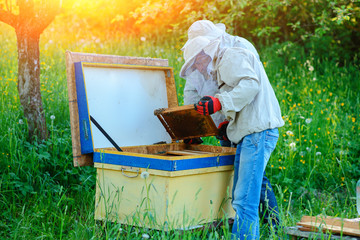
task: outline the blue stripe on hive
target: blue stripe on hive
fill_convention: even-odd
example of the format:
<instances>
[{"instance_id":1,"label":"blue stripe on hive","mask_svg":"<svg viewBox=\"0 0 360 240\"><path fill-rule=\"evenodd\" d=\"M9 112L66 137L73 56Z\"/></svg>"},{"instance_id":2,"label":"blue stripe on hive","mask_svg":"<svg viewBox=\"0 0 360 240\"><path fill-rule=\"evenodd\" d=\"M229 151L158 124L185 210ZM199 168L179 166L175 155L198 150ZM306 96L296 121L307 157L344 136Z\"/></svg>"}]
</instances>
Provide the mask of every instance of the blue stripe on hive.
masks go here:
<instances>
[{"instance_id":1,"label":"blue stripe on hive","mask_svg":"<svg viewBox=\"0 0 360 240\"><path fill-rule=\"evenodd\" d=\"M87 98L86 94L84 77L83 73L82 62L74 62L75 74L75 79L76 85L77 99L79 118L80 139L81 151L82 154L85 154L94 152L92 137L90 125L90 120L87 102Z\"/></svg>"},{"instance_id":2,"label":"blue stripe on hive","mask_svg":"<svg viewBox=\"0 0 360 240\"><path fill-rule=\"evenodd\" d=\"M112 154L108 153L94 152L93 158L94 162L117 165L151 169L169 171L175 171L188 170L202 168L217 167L222 166L233 165L234 161L234 155L216 156L207 157L176 160L168 160L152 158L141 157L135 156L131 156L120 154Z\"/></svg>"}]
</instances>

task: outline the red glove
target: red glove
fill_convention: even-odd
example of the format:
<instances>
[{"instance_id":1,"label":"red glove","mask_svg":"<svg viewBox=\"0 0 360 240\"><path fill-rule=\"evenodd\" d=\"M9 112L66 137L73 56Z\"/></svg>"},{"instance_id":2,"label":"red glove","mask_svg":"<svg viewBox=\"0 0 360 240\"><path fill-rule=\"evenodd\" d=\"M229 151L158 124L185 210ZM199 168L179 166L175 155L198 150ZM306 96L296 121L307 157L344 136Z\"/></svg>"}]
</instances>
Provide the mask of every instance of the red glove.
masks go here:
<instances>
[{"instance_id":1,"label":"red glove","mask_svg":"<svg viewBox=\"0 0 360 240\"><path fill-rule=\"evenodd\" d=\"M226 130L229 123L229 121L225 120L225 121L220 123L218 127L219 131L219 134L215 137L220 140L224 140L229 141L228 137L227 136Z\"/></svg>"},{"instance_id":2,"label":"red glove","mask_svg":"<svg viewBox=\"0 0 360 240\"><path fill-rule=\"evenodd\" d=\"M203 115L210 115L222 109L219 99L211 96L205 96L201 98L198 103L194 104L195 108L195 110L199 113Z\"/></svg>"}]
</instances>

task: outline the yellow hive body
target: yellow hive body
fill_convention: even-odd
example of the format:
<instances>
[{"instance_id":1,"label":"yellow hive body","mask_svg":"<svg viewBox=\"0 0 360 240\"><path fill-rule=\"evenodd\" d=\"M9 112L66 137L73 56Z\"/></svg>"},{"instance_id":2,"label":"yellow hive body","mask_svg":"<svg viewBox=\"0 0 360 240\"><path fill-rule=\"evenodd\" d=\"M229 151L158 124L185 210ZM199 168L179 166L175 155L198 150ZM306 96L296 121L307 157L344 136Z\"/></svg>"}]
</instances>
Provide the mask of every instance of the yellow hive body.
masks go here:
<instances>
[{"instance_id":1,"label":"yellow hive body","mask_svg":"<svg viewBox=\"0 0 360 240\"><path fill-rule=\"evenodd\" d=\"M74 166L94 165L97 170L97 176L95 206L95 219L164 230L181 229L190 229L199 225L223 219L234 217L234 212L231 206L231 194L235 149L223 147L200 145L187 145L167 133L170 129L165 129L154 114L155 108L177 108L178 104L173 72L168 66L168 61L161 59L140 58L79 53L74 53L67 51L66 58ZM127 106L134 102L129 100L128 92L136 93L139 85L143 94L149 101L143 101L145 108L138 110L140 105ZM121 148L122 152L116 151L110 143L101 134L93 123L92 118L96 119ZM112 83L109 90L113 97L105 96L110 94L98 94L103 89L95 87L99 83L102 88L108 81ZM92 80L85 80L90 73L78 72L81 66L95 71L97 77L91 74ZM142 74L148 71L154 79L144 78L130 79L131 74ZM107 97L109 98L109 104L95 105ZM124 111L124 102L130 111L137 110L131 113ZM127 68L133 69L127 74L123 74ZM117 76L115 69L120 69L121 75ZM83 81L81 86L77 80L79 77ZM161 86L153 86L155 82L160 82ZM103 68L108 72L102 76L102 74ZM125 127L131 123L133 127ZM148 122L152 127L147 127ZM140 115L146 112L146 116ZM124 134L127 130L130 134ZM141 124L135 125L142 120Z\"/></svg>"},{"instance_id":2,"label":"yellow hive body","mask_svg":"<svg viewBox=\"0 0 360 240\"><path fill-rule=\"evenodd\" d=\"M234 215L231 205L230 193L233 173L232 166L223 166L215 169L211 168L189 170L174 172L169 172L157 170L132 168L107 164L96 163L97 173L96 203L95 212L95 219L116 221L120 223L165 230L178 229L185 229L224 218L234 217Z\"/></svg>"}]
</instances>

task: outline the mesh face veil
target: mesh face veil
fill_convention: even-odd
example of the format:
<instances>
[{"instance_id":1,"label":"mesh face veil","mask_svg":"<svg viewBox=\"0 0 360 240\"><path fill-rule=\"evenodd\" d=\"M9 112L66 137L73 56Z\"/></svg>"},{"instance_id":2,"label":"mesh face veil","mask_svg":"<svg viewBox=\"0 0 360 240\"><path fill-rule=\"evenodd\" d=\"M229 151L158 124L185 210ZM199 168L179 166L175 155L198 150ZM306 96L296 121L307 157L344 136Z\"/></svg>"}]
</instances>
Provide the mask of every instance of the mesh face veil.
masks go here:
<instances>
[{"instance_id":1,"label":"mesh face veil","mask_svg":"<svg viewBox=\"0 0 360 240\"><path fill-rule=\"evenodd\" d=\"M211 76L213 67L212 66L212 58L202 50L201 52L197 54L195 58L188 65L187 69L184 69L183 72L182 77L186 78L190 75L195 71L197 70L198 71L206 78L204 79L209 79Z\"/></svg>"},{"instance_id":2,"label":"mesh face veil","mask_svg":"<svg viewBox=\"0 0 360 240\"><path fill-rule=\"evenodd\" d=\"M180 77L186 78L190 73L196 69L203 73L206 78L210 77L213 67L213 61L217 53L220 42L216 40L210 41L203 37L196 37L186 43L183 49L184 51L184 56L185 62L180 71Z\"/></svg>"}]
</instances>

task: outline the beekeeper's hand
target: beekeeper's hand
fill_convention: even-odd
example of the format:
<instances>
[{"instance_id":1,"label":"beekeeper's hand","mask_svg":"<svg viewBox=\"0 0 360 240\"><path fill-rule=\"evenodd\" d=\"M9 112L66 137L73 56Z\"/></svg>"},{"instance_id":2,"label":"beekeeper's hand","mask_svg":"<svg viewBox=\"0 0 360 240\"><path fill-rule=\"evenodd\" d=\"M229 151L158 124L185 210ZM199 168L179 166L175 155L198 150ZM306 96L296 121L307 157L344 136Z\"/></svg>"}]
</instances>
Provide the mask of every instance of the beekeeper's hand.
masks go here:
<instances>
[{"instance_id":1,"label":"beekeeper's hand","mask_svg":"<svg viewBox=\"0 0 360 240\"><path fill-rule=\"evenodd\" d=\"M226 119L225 121L220 123L218 127L219 132L217 136L216 137L217 139L222 140L229 141L229 140L227 136L226 130L229 123L228 119L227 121Z\"/></svg>"},{"instance_id":2,"label":"beekeeper's hand","mask_svg":"<svg viewBox=\"0 0 360 240\"><path fill-rule=\"evenodd\" d=\"M199 113L203 115L210 115L222 109L219 99L211 96L205 96L201 98L198 103L194 104L195 110Z\"/></svg>"}]
</instances>

